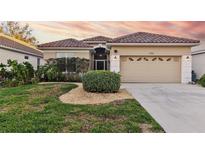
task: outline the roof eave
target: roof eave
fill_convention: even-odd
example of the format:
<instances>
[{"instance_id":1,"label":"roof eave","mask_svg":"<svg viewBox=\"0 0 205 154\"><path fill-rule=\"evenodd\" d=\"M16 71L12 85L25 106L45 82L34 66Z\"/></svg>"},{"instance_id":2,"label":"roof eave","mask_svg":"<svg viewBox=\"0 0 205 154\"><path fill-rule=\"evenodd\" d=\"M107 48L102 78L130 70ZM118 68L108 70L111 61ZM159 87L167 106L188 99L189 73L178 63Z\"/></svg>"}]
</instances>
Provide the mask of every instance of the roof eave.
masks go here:
<instances>
[{"instance_id":1,"label":"roof eave","mask_svg":"<svg viewBox=\"0 0 205 154\"><path fill-rule=\"evenodd\" d=\"M106 43L108 41L82 41L85 43Z\"/></svg>"},{"instance_id":2,"label":"roof eave","mask_svg":"<svg viewBox=\"0 0 205 154\"><path fill-rule=\"evenodd\" d=\"M192 51L192 55L205 54L205 50L199 50L197 51Z\"/></svg>"},{"instance_id":3,"label":"roof eave","mask_svg":"<svg viewBox=\"0 0 205 154\"><path fill-rule=\"evenodd\" d=\"M200 43L107 43L108 46L191 46L189 47L200 45Z\"/></svg>"},{"instance_id":4,"label":"roof eave","mask_svg":"<svg viewBox=\"0 0 205 154\"><path fill-rule=\"evenodd\" d=\"M64 50L68 49L77 50L88 50L93 48L91 47L38 47L39 49L44 50L53 50L58 49L56 50L60 49Z\"/></svg>"},{"instance_id":5,"label":"roof eave","mask_svg":"<svg viewBox=\"0 0 205 154\"><path fill-rule=\"evenodd\" d=\"M30 55L43 58L43 52L42 55L29 52L26 52L26 51L13 48L1 45L0 46L0 47L6 49L18 52L19 53L27 54ZM39 50L39 52L40 52L40 51Z\"/></svg>"}]
</instances>

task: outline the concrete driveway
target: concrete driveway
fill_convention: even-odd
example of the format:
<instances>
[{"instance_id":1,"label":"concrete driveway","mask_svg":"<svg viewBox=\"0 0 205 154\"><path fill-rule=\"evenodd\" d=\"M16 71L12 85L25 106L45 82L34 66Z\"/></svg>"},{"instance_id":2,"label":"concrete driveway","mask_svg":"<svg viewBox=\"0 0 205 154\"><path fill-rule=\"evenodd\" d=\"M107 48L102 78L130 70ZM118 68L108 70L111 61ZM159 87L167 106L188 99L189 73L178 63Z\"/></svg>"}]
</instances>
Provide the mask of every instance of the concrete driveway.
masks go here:
<instances>
[{"instance_id":1,"label":"concrete driveway","mask_svg":"<svg viewBox=\"0 0 205 154\"><path fill-rule=\"evenodd\" d=\"M129 83L125 83L121 85L126 88L139 102L156 120L164 129L167 132L181 132L185 133L196 132L194 133L201 132L205 132L205 88L200 87L196 85L180 84L145 84Z\"/></svg>"}]
</instances>

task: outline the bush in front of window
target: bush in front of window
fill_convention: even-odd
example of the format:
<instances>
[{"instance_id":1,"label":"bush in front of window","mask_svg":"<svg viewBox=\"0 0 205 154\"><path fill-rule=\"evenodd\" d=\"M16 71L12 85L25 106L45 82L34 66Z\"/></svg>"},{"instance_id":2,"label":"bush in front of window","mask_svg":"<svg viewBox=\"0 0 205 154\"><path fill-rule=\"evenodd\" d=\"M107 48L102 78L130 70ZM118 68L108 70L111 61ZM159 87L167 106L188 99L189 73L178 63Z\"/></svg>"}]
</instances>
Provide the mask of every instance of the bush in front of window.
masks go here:
<instances>
[{"instance_id":1,"label":"bush in front of window","mask_svg":"<svg viewBox=\"0 0 205 154\"><path fill-rule=\"evenodd\" d=\"M41 67L40 68L37 74L41 77L41 81L57 81L76 82L81 82L82 75L88 71L89 67L89 60L84 58L74 57L63 57L61 58L51 59L47 60L47 64L45 66ZM57 73L52 73L55 72ZM47 71L48 70L50 71Z\"/></svg>"},{"instance_id":2,"label":"bush in front of window","mask_svg":"<svg viewBox=\"0 0 205 154\"><path fill-rule=\"evenodd\" d=\"M72 73L86 73L88 71L89 67L89 60L84 58L74 57L65 57L63 58L50 59L46 61L48 62L46 63L51 64L56 64L56 65L61 72Z\"/></svg>"},{"instance_id":3,"label":"bush in front of window","mask_svg":"<svg viewBox=\"0 0 205 154\"><path fill-rule=\"evenodd\" d=\"M77 73L73 72L75 73L66 73L65 76L65 81L70 82L81 82L82 81L81 77L82 79L82 73Z\"/></svg>"},{"instance_id":4,"label":"bush in front of window","mask_svg":"<svg viewBox=\"0 0 205 154\"><path fill-rule=\"evenodd\" d=\"M65 79L65 75L63 75L61 71L59 69L56 64L46 64L44 65L39 67L35 73L35 75L38 79L40 81L47 81L51 82L56 81L64 81Z\"/></svg>"},{"instance_id":5,"label":"bush in front of window","mask_svg":"<svg viewBox=\"0 0 205 154\"><path fill-rule=\"evenodd\" d=\"M205 74L199 79L198 83L203 87L205 87Z\"/></svg>"},{"instance_id":6,"label":"bush in front of window","mask_svg":"<svg viewBox=\"0 0 205 154\"><path fill-rule=\"evenodd\" d=\"M85 91L90 92L107 93L114 93L119 91L120 85L120 74L108 71L97 70L95 71L90 71L83 75L82 78L83 87Z\"/></svg>"}]
</instances>

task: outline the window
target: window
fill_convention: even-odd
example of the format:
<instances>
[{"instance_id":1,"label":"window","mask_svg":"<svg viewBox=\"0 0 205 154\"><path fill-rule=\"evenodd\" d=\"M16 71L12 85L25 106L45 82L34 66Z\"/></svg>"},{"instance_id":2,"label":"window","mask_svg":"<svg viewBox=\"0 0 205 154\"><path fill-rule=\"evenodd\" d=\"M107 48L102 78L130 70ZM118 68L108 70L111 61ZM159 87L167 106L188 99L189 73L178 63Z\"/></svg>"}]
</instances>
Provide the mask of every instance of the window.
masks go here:
<instances>
[{"instance_id":1,"label":"window","mask_svg":"<svg viewBox=\"0 0 205 154\"><path fill-rule=\"evenodd\" d=\"M29 56L23 56L25 57L23 58L28 60L29 58Z\"/></svg>"},{"instance_id":2,"label":"window","mask_svg":"<svg viewBox=\"0 0 205 154\"><path fill-rule=\"evenodd\" d=\"M67 57L71 58L74 57L74 53L66 53L66 57L69 58Z\"/></svg>"},{"instance_id":3,"label":"window","mask_svg":"<svg viewBox=\"0 0 205 154\"><path fill-rule=\"evenodd\" d=\"M146 61L148 61L150 60L146 57L144 57L145 62Z\"/></svg>"},{"instance_id":4,"label":"window","mask_svg":"<svg viewBox=\"0 0 205 154\"><path fill-rule=\"evenodd\" d=\"M134 61L134 59L130 57L129 58L130 61Z\"/></svg>"},{"instance_id":5,"label":"window","mask_svg":"<svg viewBox=\"0 0 205 154\"><path fill-rule=\"evenodd\" d=\"M75 58L72 57L74 57L74 53L62 52L58 52L57 51L56 56L59 60L58 61L58 65L61 71L64 72L76 72L76 63Z\"/></svg>"},{"instance_id":6,"label":"window","mask_svg":"<svg viewBox=\"0 0 205 154\"><path fill-rule=\"evenodd\" d=\"M60 69L61 72L66 72L66 58L64 57L62 58L58 58L57 64L59 69Z\"/></svg>"},{"instance_id":7,"label":"window","mask_svg":"<svg viewBox=\"0 0 205 154\"><path fill-rule=\"evenodd\" d=\"M74 53L61 52L57 52L56 55L57 58L61 58L74 57Z\"/></svg>"},{"instance_id":8,"label":"window","mask_svg":"<svg viewBox=\"0 0 205 154\"><path fill-rule=\"evenodd\" d=\"M66 70L68 72L76 72L76 59L74 58L66 58L66 67L67 65Z\"/></svg>"}]
</instances>

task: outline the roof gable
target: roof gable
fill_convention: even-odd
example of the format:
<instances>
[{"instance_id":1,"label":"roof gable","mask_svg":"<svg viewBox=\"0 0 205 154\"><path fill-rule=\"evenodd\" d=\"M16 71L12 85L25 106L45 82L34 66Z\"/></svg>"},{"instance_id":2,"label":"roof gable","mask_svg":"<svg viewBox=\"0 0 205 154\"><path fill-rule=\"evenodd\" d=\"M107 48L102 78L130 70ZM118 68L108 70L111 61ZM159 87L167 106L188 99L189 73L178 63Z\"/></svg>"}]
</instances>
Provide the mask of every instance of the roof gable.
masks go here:
<instances>
[{"instance_id":1,"label":"roof gable","mask_svg":"<svg viewBox=\"0 0 205 154\"><path fill-rule=\"evenodd\" d=\"M189 39L185 38L170 36L166 35L156 34L144 32L136 32L138 33L134 33L130 34L115 38L112 40L108 42L113 43L198 43L201 41L197 40Z\"/></svg>"}]
</instances>

